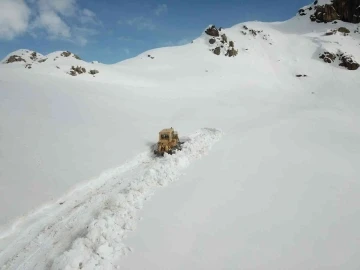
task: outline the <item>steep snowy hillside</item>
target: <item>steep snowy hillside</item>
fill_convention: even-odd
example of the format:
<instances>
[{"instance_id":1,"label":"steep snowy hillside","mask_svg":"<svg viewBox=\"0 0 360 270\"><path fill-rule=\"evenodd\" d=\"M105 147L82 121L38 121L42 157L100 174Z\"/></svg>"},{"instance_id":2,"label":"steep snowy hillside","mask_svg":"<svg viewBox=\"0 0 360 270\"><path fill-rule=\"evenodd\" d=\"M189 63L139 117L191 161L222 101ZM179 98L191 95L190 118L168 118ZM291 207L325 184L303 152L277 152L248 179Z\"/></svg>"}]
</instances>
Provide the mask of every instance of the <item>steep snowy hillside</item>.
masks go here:
<instances>
[{"instance_id":1,"label":"steep snowy hillside","mask_svg":"<svg viewBox=\"0 0 360 270\"><path fill-rule=\"evenodd\" d=\"M45 55L29 50L21 50L8 54L0 66L0 269L304 269L359 269L360 185L360 124L360 82L359 78L360 48L359 24L354 24L341 15L324 23L317 12L331 3L327 1L315 1L289 21L272 23L248 22L222 29L211 25L194 41L183 46L156 49L119 63L107 65L96 62L87 63L71 52L63 51ZM153 158L151 149L160 129L174 126L185 143L184 150L172 156ZM311 19L314 13L318 21Z\"/></svg>"}]
</instances>

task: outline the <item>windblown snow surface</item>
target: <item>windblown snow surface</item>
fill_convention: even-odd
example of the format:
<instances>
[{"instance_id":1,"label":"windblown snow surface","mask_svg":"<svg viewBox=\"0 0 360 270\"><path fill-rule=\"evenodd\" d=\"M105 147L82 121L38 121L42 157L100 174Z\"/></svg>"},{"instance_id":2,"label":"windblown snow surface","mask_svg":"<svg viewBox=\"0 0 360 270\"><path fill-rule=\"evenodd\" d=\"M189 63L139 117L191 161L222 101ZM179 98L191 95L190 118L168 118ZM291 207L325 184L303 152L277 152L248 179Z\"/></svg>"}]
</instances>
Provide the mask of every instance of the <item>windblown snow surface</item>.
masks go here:
<instances>
[{"instance_id":1,"label":"windblown snow surface","mask_svg":"<svg viewBox=\"0 0 360 270\"><path fill-rule=\"evenodd\" d=\"M210 51L209 36L203 34L191 44L148 51L132 59L111 65L62 57L60 52L38 56L46 62L33 62L30 70L22 63L0 64L0 269L346 269L360 269L360 166L360 90L359 70L351 71L339 66L337 61L328 65L318 56L326 51L347 53L360 62L360 35L356 33L357 25L340 22L336 25L311 23L306 16L279 23L245 22L223 30L239 51L236 57L217 56ZM185 142L183 151L163 158L153 158L150 147L155 143L159 130L173 126ZM100 70L95 76L84 74L73 77L68 74L72 65ZM327 31L343 26L349 28L351 35L325 35ZM261 31L255 37L245 28ZM15 54L27 54L26 49ZM295 77L305 73L308 77Z\"/></svg>"}]
</instances>

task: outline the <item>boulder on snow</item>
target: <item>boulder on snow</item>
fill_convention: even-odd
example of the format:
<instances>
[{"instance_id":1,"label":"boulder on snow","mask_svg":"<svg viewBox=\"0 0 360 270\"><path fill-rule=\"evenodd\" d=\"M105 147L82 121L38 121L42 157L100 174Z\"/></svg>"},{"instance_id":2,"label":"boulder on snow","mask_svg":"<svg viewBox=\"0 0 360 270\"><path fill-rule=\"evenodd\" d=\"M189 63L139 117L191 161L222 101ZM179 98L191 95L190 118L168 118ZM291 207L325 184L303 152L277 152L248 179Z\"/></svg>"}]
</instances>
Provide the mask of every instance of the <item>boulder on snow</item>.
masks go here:
<instances>
[{"instance_id":1,"label":"boulder on snow","mask_svg":"<svg viewBox=\"0 0 360 270\"><path fill-rule=\"evenodd\" d=\"M349 31L348 29L344 27L340 27L339 29L338 27L338 32L345 34L343 35L348 35L350 33L350 29Z\"/></svg>"},{"instance_id":2,"label":"boulder on snow","mask_svg":"<svg viewBox=\"0 0 360 270\"><path fill-rule=\"evenodd\" d=\"M235 47L234 44L234 42L232 41L230 41L229 44L230 47Z\"/></svg>"},{"instance_id":3,"label":"boulder on snow","mask_svg":"<svg viewBox=\"0 0 360 270\"><path fill-rule=\"evenodd\" d=\"M321 54L319 58L324 60L324 62L329 63L331 63L335 61L336 57L336 55L332 53L328 52L323 52L325 53Z\"/></svg>"},{"instance_id":4,"label":"boulder on snow","mask_svg":"<svg viewBox=\"0 0 360 270\"><path fill-rule=\"evenodd\" d=\"M89 74L94 75L99 73L99 71L97 70L91 70L90 69Z\"/></svg>"},{"instance_id":5,"label":"boulder on snow","mask_svg":"<svg viewBox=\"0 0 360 270\"><path fill-rule=\"evenodd\" d=\"M342 62L338 65L341 66L342 66L348 69L349 70L356 70L358 69L360 65L354 60L353 60L351 56L347 55L341 55L339 58L339 60Z\"/></svg>"},{"instance_id":6,"label":"boulder on snow","mask_svg":"<svg viewBox=\"0 0 360 270\"><path fill-rule=\"evenodd\" d=\"M222 41L226 43L228 42L227 36L224 34L222 36L221 34Z\"/></svg>"},{"instance_id":7,"label":"boulder on snow","mask_svg":"<svg viewBox=\"0 0 360 270\"><path fill-rule=\"evenodd\" d=\"M213 44L217 41L213 38L211 38L210 40L209 38L209 43L212 44Z\"/></svg>"},{"instance_id":8,"label":"boulder on snow","mask_svg":"<svg viewBox=\"0 0 360 270\"><path fill-rule=\"evenodd\" d=\"M220 47L216 47L216 48L212 50L214 54L219 55L220 55L221 49Z\"/></svg>"},{"instance_id":9,"label":"boulder on snow","mask_svg":"<svg viewBox=\"0 0 360 270\"><path fill-rule=\"evenodd\" d=\"M6 61L7 64L17 62L23 62L27 63L26 62L21 56L15 55L11 55Z\"/></svg>"},{"instance_id":10,"label":"boulder on snow","mask_svg":"<svg viewBox=\"0 0 360 270\"><path fill-rule=\"evenodd\" d=\"M205 30L205 33L211 36L215 37L219 37L219 30L214 26L216 25L213 25L211 26Z\"/></svg>"}]
</instances>

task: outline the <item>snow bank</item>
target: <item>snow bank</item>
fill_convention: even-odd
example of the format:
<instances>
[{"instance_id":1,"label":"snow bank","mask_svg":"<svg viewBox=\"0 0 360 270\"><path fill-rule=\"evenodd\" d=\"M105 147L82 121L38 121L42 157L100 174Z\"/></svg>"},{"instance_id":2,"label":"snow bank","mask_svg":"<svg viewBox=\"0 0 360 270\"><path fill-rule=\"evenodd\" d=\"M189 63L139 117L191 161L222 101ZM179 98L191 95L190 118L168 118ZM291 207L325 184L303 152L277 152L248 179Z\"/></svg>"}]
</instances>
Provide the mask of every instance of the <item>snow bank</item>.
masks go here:
<instances>
[{"instance_id":1,"label":"snow bank","mask_svg":"<svg viewBox=\"0 0 360 270\"><path fill-rule=\"evenodd\" d=\"M157 188L165 186L178 179L182 170L188 166L192 161L200 158L207 153L213 144L220 139L221 131L214 129L202 129L190 137L184 145L183 150L172 156L166 154L164 158L160 158L154 161L152 165L148 167L138 179L134 179L128 187L119 194L109 199L107 206L99 215L88 227L86 235L75 240L72 245L71 249L55 259L51 269L77 269L81 268L90 269L113 269L112 263L120 256L125 254L132 249L125 246L122 241L128 231L133 231L136 227L136 211L142 208L144 202L150 198Z\"/></svg>"}]
</instances>

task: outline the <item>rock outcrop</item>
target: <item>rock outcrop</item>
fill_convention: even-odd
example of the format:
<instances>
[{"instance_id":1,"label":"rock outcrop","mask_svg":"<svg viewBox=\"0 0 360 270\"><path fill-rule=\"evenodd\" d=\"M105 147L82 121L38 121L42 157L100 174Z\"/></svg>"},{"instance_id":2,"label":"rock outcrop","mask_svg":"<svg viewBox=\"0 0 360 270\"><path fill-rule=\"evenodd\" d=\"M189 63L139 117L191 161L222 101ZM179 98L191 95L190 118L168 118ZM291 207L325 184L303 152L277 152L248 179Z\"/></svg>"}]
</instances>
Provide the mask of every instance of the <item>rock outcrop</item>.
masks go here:
<instances>
[{"instance_id":1,"label":"rock outcrop","mask_svg":"<svg viewBox=\"0 0 360 270\"><path fill-rule=\"evenodd\" d=\"M347 68L349 70L357 70L359 67L360 66L351 56L347 55L340 55L339 58L340 62L339 66L341 66Z\"/></svg>"},{"instance_id":2,"label":"rock outcrop","mask_svg":"<svg viewBox=\"0 0 360 270\"><path fill-rule=\"evenodd\" d=\"M358 69L360 65L354 59L351 55L344 53L343 54L340 50L337 54L328 52L326 51L319 56L320 59L323 59L324 62L329 63L334 63L338 58L339 62L339 66L347 68L349 70L356 70Z\"/></svg>"},{"instance_id":3,"label":"rock outcrop","mask_svg":"<svg viewBox=\"0 0 360 270\"><path fill-rule=\"evenodd\" d=\"M66 57L74 56L72 57L76 58L74 59L81 60L81 59L78 55L74 54L69 51L65 51L61 53L61 56Z\"/></svg>"},{"instance_id":4,"label":"rock outcrop","mask_svg":"<svg viewBox=\"0 0 360 270\"><path fill-rule=\"evenodd\" d=\"M238 54L238 50L235 49L235 45L233 41L229 40L228 36L223 32L225 30L220 27L218 31L215 25L212 25L206 29L205 33L211 37L207 40L210 45L210 50L213 54L218 55L224 55L230 57L236 56Z\"/></svg>"},{"instance_id":5,"label":"rock outcrop","mask_svg":"<svg viewBox=\"0 0 360 270\"><path fill-rule=\"evenodd\" d=\"M319 5L317 0L310 7L300 9L297 13L301 16L304 16L310 13L310 20L316 22L320 23L324 23L335 22L336 20L340 20L345 22L354 23L360 23L360 0L333 0L328 3L329 4Z\"/></svg>"},{"instance_id":6,"label":"rock outcrop","mask_svg":"<svg viewBox=\"0 0 360 270\"><path fill-rule=\"evenodd\" d=\"M25 59L24 60L21 56L15 55L13 55L9 57L6 61L7 64L17 62L26 62Z\"/></svg>"},{"instance_id":7,"label":"rock outcrop","mask_svg":"<svg viewBox=\"0 0 360 270\"><path fill-rule=\"evenodd\" d=\"M211 25L210 27L205 30L205 33L211 36L215 37L219 37L219 31L216 27L215 25Z\"/></svg>"}]
</instances>

